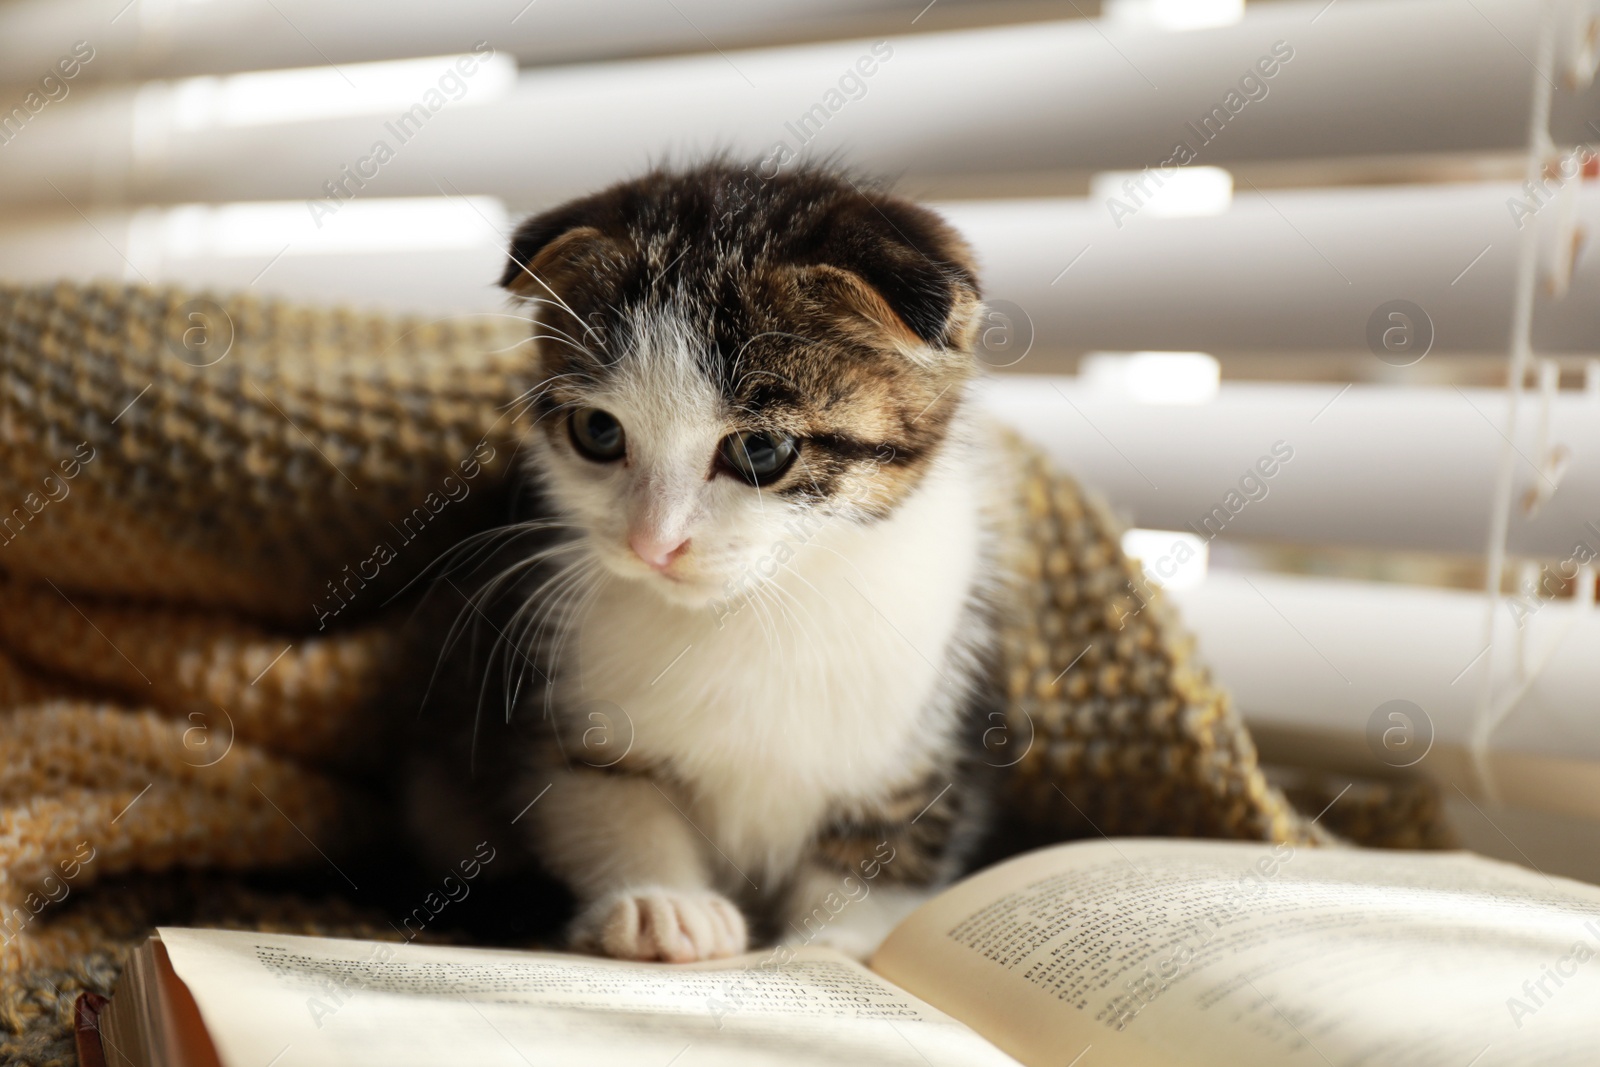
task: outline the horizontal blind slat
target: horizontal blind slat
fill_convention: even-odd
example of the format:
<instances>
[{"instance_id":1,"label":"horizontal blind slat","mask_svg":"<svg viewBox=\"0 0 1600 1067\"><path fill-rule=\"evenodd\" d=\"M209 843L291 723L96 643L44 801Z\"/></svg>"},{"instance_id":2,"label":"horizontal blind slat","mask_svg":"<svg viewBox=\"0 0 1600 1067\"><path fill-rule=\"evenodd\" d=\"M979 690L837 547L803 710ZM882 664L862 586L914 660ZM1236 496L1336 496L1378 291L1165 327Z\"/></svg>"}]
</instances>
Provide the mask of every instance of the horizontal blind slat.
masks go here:
<instances>
[{"instance_id":1,"label":"horizontal blind slat","mask_svg":"<svg viewBox=\"0 0 1600 1067\"><path fill-rule=\"evenodd\" d=\"M470 93L437 109L417 136L401 142L387 126L401 110L280 126L185 127L178 119L182 95L158 86L70 98L6 148L0 203L108 200L135 202L313 197L383 140L394 150L367 190L376 195L432 195L445 174L454 189L532 206L553 202L637 171L651 160L721 147L756 158L771 157L781 142L790 152L834 153L873 169L919 177L1029 170L1099 169L1160 164L1186 138L1202 163L1419 152L1495 151L1525 144L1533 8L1516 0L1343 0L1312 24L1320 3L1271 4L1228 27L1179 34L1067 22L898 37L875 59L870 40L526 72L507 96L485 102ZM1229 115L1229 100L1280 40L1295 56L1261 84L1267 95ZM1600 113L1600 87L1561 96L1556 125L1577 140L1585 134L1584 119ZM863 59L875 69L852 100L838 87Z\"/></svg>"},{"instance_id":2,"label":"horizontal blind slat","mask_svg":"<svg viewBox=\"0 0 1600 1067\"><path fill-rule=\"evenodd\" d=\"M1228 686L1252 724L1341 734L1358 743L1361 756L1372 756L1363 736L1372 713L1386 701L1400 696L1426 710L1438 747L1455 749L1461 773L1482 686L1492 661L1503 674L1513 658L1510 645L1485 653L1482 596L1457 591L1265 574L1213 574L1204 585L1174 594L1181 611L1198 636L1210 667ZM1600 659L1592 651L1600 642L1600 616L1567 603L1549 603L1529 617L1524 638L1536 660L1553 647L1555 651L1537 681L1494 735L1492 752L1600 761L1600 724L1595 694L1600 691ZM1535 783L1501 779L1502 785L1521 787L1509 802L1600 817L1593 766L1585 795L1562 798L1537 789ZM1440 771L1433 756L1418 769Z\"/></svg>"},{"instance_id":3,"label":"horizontal blind slat","mask_svg":"<svg viewBox=\"0 0 1600 1067\"><path fill-rule=\"evenodd\" d=\"M1046 348L1133 350L1147 349L1279 352L1364 351L1372 313L1391 300L1404 299L1421 306L1432 319L1436 352L1503 353L1510 333L1517 248L1523 228L1533 228L1544 247L1544 283L1571 268L1570 291L1559 300L1542 295L1535 308L1534 341L1541 353L1594 352L1600 342L1600 246L1574 246L1575 226L1600 235L1600 189L1574 180L1553 183L1542 207L1513 182L1267 191L1240 189L1225 214L1188 218L1112 215L1104 201L950 202L943 210L981 253L988 295L1011 299L1031 316L1039 344Z\"/></svg>"},{"instance_id":4,"label":"horizontal blind slat","mask_svg":"<svg viewBox=\"0 0 1600 1067\"><path fill-rule=\"evenodd\" d=\"M981 263L987 297L1019 307L1030 322L1034 348L1043 356L1094 350L1192 349L1283 354L1365 351L1369 321L1382 305L1401 298L1422 307L1431 321L1436 355L1503 352L1510 331L1512 279L1520 230L1508 204L1526 202L1519 186L1508 183L1242 193L1224 214L1200 218L1133 217L1116 226L1103 203L1073 199L936 204L969 239ZM38 280L77 273L226 286L247 286L276 258L258 284L263 291L370 305L445 311L500 308L504 297L492 287L507 239L505 216L437 195L425 202L452 215L446 242L395 212L395 201L360 197L322 215L299 201L269 205L273 223L250 232L243 251L221 222L231 207L91 211L92 229L69 207L0 222L0 275ZM1546 354L1595 352L1600 334L1600 241L1583 247L1565 297L1540 296L1535 311L1534 343ZM1554 262L1569 255L1576 223L1600 235L1600 190L1571 185L1529 219ZM349 237L377 229L385 245L362 254Z\"/></svg>"},{"instance_id":5,"label":"horizontal blind slat","mask_svg":"<svg viewBox=\"0 0 1600 1067\"><path fill-rule=\"evenodd\" d=\"M986 403L997 415L1046 448L1062 466L1101 490L1139 526L1292 543L1480 553L1488 537L1493 475L1504 444L1505 394L1495 390L1454 388L1223 383L1212 402L1194 405L1143 404L1108 398L1074 380L1016 376L989 382ZM1512 553L1563 560L1590 522L1600 531L1600 398L1570 391L1559 394L1551 407L1551 439L1565 444L1573 454L1553 496L1532 517L1515 507L1507 541ZM1517 486L1539 481L1538 396L1527 397L1514 441L1520 455ZM1295 455L1267 478L1256 465L1285 442Z\"/></svg>"},{"instance_id":6,"label":"horizontal blind slat","mask_svg":"<svg viewBox=\"0 0 1600 1067\"><path fill-rule=\"evenodd\" d=\"M83 72L84 80L134 80L376 61L465 51L480 39L531 66L707 49L709 40L728 49L781 41L856 36L878 30L908 30L915 12L898 0L764 0L759 5L730 0L587 0L583 3L529 2L525 0L393 0L381 3L370 0L230 0L224 3L142 3L126 11L127 0L13 0L0 5L0 70L7 79L47 69L70 42L87 38L100 54ZM984 0L939 0L944 9L993 7Z\"/></svg>"}]
</instances>

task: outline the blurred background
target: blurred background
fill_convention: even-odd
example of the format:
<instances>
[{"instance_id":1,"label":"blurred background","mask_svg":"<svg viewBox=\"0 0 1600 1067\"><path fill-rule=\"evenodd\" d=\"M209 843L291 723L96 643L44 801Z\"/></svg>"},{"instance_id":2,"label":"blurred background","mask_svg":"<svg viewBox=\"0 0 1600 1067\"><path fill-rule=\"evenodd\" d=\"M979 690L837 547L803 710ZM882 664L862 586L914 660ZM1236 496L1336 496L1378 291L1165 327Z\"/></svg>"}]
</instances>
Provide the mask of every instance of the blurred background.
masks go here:
<instances>
[{"instance_id":1,"label":"blurred background","mask_svg":"<svg viewBox=\"0 0 1600 1067\"><path fill-rule=\"evenodd\" d=\"M656 164L726 151L768 176L807 158L832 157L896 179L902 191L934 202L976 246L991 303L980 355L994 372L984 400L1107 496L1131 527L1124 544L1176 598L1270 760L1359 775L1425 776L1439 785L1460 835L1474 849L1600 881L1600 617L1593 612L1600 541L1600 248L1600 88L1593 83L1600 13L1594 0L668 0L343 0L14 0L0 4L0 279L100 278L223 289L440 315L505 308L493 281L517 218Z\"/></svg>"}]
</instances>

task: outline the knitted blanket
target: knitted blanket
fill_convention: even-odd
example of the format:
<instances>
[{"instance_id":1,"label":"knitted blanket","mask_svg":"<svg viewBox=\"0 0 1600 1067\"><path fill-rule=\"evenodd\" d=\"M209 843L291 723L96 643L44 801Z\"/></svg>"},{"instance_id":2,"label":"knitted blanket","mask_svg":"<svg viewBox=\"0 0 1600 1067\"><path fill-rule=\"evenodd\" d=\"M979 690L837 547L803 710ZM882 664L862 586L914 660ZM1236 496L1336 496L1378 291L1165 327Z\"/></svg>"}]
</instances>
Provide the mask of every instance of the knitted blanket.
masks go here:
<instances>
[{"instance_id":1,"label":"knitted blanket","mask_svg":"<svg viewBox=\"0 0 1600 1067\"><path fill-rule=\"evenodd\" d=\"M0 1063L70 1063L65 1008L78 989L108 990L123 952L157 922L198 922L395 937L383 912L351 884L342 899L281 872L340 870L341 858L393 825L377 808L398 727L411 710L392 701L394 680L406 675L405 600L388 601L459 538L504 520L522 396L531 386L526 323L511 315L426 321L141 288L64 286L0 289ZM1019 842L1101 834L1172 834L1313 842L1361 817L1362 805L1342 800L1316 826L1267 783L1246 730L1161 599L1142 584L1110 514L1030 449L1012 445L1019 476L1008 554L1016 580L1004 638L1007 717L991 731L996 764L1008 767L1008 824ZM1429 812L1420 809L1366 837L1413 845L1431 841ZM1364 811L1396 811L1394 795L1379 794Z\"/></svg>"}]
</instances>

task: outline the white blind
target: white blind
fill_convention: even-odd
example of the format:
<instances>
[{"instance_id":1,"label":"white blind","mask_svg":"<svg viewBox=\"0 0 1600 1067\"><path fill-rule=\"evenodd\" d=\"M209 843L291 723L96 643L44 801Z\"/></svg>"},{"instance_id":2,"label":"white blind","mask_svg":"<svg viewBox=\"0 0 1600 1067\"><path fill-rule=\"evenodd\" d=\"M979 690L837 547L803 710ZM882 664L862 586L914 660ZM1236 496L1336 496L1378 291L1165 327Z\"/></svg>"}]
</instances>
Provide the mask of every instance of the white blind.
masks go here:
<instances>
[{"instance_id":1,"label":"white blind","mask_svg":"<svg viewBox=\"0 0 1600 1067\"><path fill-rule=\"evenodd\" d=\"M718 149L770 162L826 154L901 177L906 190L935 200L977 247L1002 338L987 402L1109 497L1139 530L1129 541L1174 591L1270 755L1435 776L1457 804L1469 840L1494 852L1504 828L1562 816L1600 821L1600 626L1592 610L1600 532L1600 255L1585 237L1600 232L1600 89L1593 82L1599 11L1594 0L1125 0L1069 5L951 0L611 0L599 3L250 0L16 0L0 5L0 276L15 280L98 276L221 287L441 313L502 307L493 284L514 218L667 159ZM1600 876L1569 858L1580 826L1551 844L1519 829L1517 846L1553 868ZM1409 747L1386 748L1392 700L1417 708ZM1480 589L1428 579L1444 570L1475 572Z\"/></svg>"}]
</instances>

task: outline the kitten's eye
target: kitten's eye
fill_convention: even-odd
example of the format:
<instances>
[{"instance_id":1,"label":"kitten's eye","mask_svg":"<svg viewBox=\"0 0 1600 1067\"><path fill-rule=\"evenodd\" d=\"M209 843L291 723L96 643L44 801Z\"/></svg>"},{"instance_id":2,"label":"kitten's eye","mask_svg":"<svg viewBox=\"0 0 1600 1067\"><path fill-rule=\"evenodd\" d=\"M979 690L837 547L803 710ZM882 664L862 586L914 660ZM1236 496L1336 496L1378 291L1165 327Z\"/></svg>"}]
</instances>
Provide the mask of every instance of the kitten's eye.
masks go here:
<instances>
[{"instance_id":1,"label":"kitten's eye","mask_svg":"<svg viewBox=\"0 0 1600 1067\"><path fill-rule=\"evenodd\" d=\"M569 421L570 436L577 451L588 459L600 462L610 462L622 458L625 452L625 435L621 424L609 413L597 408L581 408L574 412Z\"/></svg>"},{"instance_id":2,"label":"kitten's eye","mask_svg":"<svg viewBox=\"0 0 1600 1067\"><path fill-rule=\"evenodd\" d=\"M760 431L742 431L723 438L719 446L720 456L733 472L752 485L759 486L778 480L789 467L800 451L796 438L787 435Z\"/></svg>"}]
</instances>

